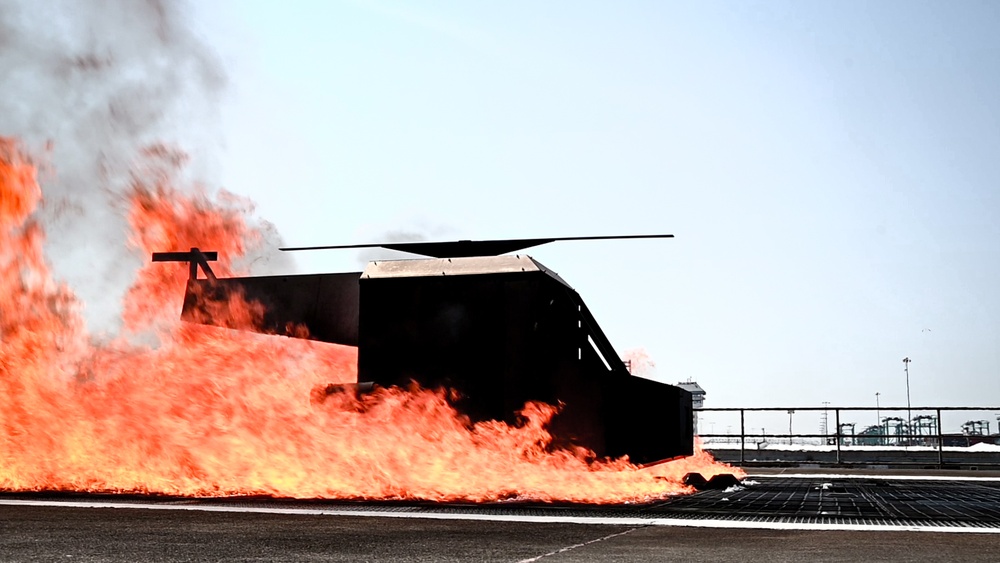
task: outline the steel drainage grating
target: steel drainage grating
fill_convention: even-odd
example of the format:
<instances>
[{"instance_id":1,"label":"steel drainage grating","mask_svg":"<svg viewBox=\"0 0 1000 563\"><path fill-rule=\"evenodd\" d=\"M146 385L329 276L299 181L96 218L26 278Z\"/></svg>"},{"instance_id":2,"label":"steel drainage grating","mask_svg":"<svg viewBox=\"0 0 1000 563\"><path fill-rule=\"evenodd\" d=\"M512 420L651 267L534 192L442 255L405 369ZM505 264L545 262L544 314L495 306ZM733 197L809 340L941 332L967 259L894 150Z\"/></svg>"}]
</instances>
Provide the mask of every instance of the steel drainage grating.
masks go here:
<instances>
[{"instance_id":1,"label":"steel drainage grating","mask_svg":"<svg viewBox=\"0 0 1000 563\"><path fill-rule=\"evenodd\" d=\"M0 499L37 499L88 500L92 502L186 504L205 506L310 509L350 512L405 512L413 514L438 514L535 517L675 519L696 521L713 520L803 524L872 525L905 527L978 528L1000 528L1000 481L969 481L755 477L750 485L723 491L705 491L645 505L613 505L546 504L515 502L471 504L416 502L364 502L280 499L253 497L199 499L129 495L91 495L72 493L0 493Z\"/></svg>"},{"instance_id":2,"label":"steel drainage grating","mask_svg":"<svg viewBox=\"0 0 1000 563\"><path fill-rule=\"evenodd\" d=\"M671 500L645 510L658 516L677 518L705 518L770 522L827 523L869 525L926 526L965 526L983 528L1000 528L1000 482L973 481L777 478L758 477L756 484L731 492L709 491Z\"/></svg>"}]
</instances>

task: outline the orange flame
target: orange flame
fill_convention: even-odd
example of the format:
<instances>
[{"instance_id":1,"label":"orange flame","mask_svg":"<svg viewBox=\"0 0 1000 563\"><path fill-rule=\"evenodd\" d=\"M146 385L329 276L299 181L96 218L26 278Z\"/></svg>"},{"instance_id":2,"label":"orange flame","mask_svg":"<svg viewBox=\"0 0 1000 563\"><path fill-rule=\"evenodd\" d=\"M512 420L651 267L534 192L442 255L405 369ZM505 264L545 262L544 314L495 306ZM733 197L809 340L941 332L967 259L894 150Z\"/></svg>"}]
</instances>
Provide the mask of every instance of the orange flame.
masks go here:
<instances>
[{"instance_id":1,"label":"orange flame","mask_svg":"<svg viewBox=\"0 0 1000 563\"><path fill-rule=\"evenodd\" d=\"M43 196L31 161L11 139L0 138L0 489L135 492L202 496L256 494L305 498L415 499L485 501L507 499L609 503L648 501L687 491L679 479L691 470L709 477L720 472L741 472L715 462L706 453L640 470L625 460L586 462L588 452L549 451L545 426L555 408L544 404L525 404L521 427L491 421L472 425L448 405L445 391L386 389L360 399L341 393L316 401L314 389L331 383L356 382L357 356L354 348L183 323L177 320L186 272L175 264L147 263L126 295L123 317L129 334L152 333L157 345L136 344L123 337L102 345L90 342L70 289L54 282L42 251L43 232L30 217ZM183 155L158 147L147 152L145 166L134 177L130 195L131 245L148 256L151 251L197 247L220 250L219 274L233 273L232 262L260 239L246 219L253 206L237 196L180 193L174 186ZM247 323L260 314L245 303Z\"/></svg>"}]
</instances>

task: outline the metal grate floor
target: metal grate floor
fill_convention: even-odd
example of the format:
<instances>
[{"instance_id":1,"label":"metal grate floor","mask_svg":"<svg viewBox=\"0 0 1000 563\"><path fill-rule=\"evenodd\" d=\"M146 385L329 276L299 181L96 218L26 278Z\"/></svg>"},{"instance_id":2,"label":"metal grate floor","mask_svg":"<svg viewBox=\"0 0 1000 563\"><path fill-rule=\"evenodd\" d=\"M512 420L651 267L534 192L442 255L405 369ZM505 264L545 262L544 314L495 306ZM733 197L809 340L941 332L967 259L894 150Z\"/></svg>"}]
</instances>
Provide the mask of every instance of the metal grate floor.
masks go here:
<instances>
[{"instance_id":1,"label":"metal grate floor","mask_svg":"<svg viewBox=\"0 0 1000 563\"><path fill-rule=\"evenodd\" d=\"M958 526L1000 529L1000 482L984 481L934 481L863 479L826 479L757 477L756 484L734 492L708 491L676 499L648 508L648 512L679 518L740 520L781 522L870 524L908 526Z\"/></svg>"},{"instance_id":2,"label":"metal grate floor","mask_svg":"<svg viewBox=\"0 0 1000 563\"><path fill-rule=\"evenodd\" d=\"M836 524L955 528L1000 528L1000 481L968 481L754 477L753 484L728 491L707 491L644 505L613 505L545 504L513 502L474 504L414 502L368 502L278 499L254 497L201 499L128 495L91 495L75 493L0 493L0 499L51 499L199 505L225 507L300 508L368 512L406 512L416 514L473 514L497 516L553 516L587 518L666 518L686 520L713 520L807 524Z\"/></svg>"}]
</instances>

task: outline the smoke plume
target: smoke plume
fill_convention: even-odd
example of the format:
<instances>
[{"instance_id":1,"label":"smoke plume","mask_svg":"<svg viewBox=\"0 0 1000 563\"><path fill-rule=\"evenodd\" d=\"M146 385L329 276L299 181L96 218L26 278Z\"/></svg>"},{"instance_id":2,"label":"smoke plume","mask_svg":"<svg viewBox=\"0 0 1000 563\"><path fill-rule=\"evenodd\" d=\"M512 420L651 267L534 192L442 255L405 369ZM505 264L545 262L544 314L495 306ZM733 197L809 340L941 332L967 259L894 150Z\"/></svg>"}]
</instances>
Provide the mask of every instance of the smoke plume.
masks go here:
<instances>
[{"instance_id":1,"label":"smoke plume","mask_svg":"<svg viewBox=\"0 0 1000 563\"><path fill-rule=\"evenodd\" d=\"M64 0L58 1L0 0L0 134L18 137L28 146L45 154L49 170L42 177L46 199L39 216L47 232L47 251L57 278L67 282L85 304L84 313L91 327L102 333L119 329L122 294L145 257L127 249L123 192L132 184L137 165L148 146L167 146L191 155L184 170L186 186L216 186L222 140L219 113L228 80L219 60L191 29L186 4L156 0ZM267 263L258 256L250 258L254 264Z\"/></svg>"}]
</instances>

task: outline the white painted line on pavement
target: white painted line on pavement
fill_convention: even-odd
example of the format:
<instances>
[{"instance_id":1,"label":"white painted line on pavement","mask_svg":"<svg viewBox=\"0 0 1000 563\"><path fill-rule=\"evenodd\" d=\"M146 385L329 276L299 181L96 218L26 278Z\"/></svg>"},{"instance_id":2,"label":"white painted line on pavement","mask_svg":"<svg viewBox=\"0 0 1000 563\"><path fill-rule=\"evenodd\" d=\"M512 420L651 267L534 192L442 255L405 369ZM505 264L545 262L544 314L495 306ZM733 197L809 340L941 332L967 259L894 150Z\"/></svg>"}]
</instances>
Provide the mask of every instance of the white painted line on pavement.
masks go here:
<instances>
[{"instance_id":1,"label":"white painted line on pavement","mask_svg":"<svg viewBox=\"0 0 1000 563\"><path fill-rule=\"evenodd\" d=\"M909 480L932 481L970 481L993 482L1000 481L1000 477L962 476L920 475L894 475L860 474L814 473L748 473L748 478L788 478L811 479L865 479L888 480Z\"/></svg>"},{"instance_id":2,"label":"white painted line on pavement","mask_svg":"<svg viewBox=\"0 0 1000 563\"><path fill-rule=\"evenodd\" d=\"M629 517L615 518L548 515L544 516L514 515L498 515L467 513L401 512L304 508L283 508L169 504L39 500L0 499L0 505L75 508L134 509L236 513L333 516L397 518L538 523L560 523L632 526L663 526L713 528L822 531L873 531L1000 534L1000 528L985 528L938 526L907 526L824 523L799 523L716 520L691 520L675 518L651 518Z\"/></svg>"}]
</instances>

